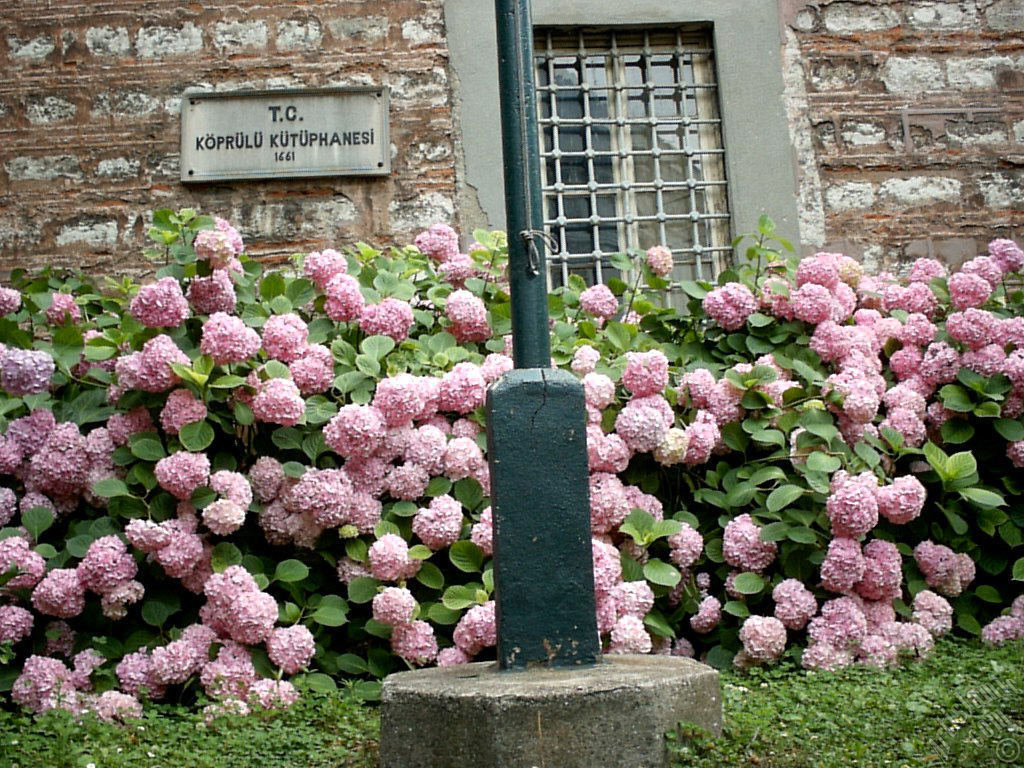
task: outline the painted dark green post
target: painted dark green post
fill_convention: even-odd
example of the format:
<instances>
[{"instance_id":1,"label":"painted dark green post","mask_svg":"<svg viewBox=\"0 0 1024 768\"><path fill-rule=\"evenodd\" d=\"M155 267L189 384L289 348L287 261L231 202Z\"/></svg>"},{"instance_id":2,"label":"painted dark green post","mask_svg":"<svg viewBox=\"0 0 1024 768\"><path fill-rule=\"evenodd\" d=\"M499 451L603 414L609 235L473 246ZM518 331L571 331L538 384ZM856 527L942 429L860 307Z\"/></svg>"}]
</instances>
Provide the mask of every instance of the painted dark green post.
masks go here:
<instances>
[{"instance_id":1,"label":"painted dark green post","mask_svg":"<svg viewBox=\"0 0 1024 768\"><path fill-rule=\"evenodd\" d=\"M515 369L490 388L487 404L488 446L494 528L495 596L498 631L497 652L500 669L522 669L533 665L566 666L594 664L601 656L596 623L589 508L584 395L580 381L571 374L551 368L542 228L543 224L529 0L495 0L509 253L509 273Z\"/></svg>"}]
</instances>

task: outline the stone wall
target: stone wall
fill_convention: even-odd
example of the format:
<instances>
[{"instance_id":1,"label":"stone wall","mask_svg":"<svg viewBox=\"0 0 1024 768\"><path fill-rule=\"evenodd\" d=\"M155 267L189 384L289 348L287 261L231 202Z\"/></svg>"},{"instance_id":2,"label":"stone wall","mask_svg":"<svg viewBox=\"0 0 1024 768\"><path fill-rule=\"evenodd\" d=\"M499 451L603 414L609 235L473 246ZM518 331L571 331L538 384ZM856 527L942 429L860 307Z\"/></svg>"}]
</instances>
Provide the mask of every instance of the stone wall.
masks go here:
<instances>
[{"instance_id":1,"label":"stone wall","mask_svg":"<svg viewBox=\"0 0 1024 768\"><path fill-rule=\"evenodd\" d=\"M267 257L359 240L382 243L406 239L422 226L453 216L454 182L451 118L440 0L299 0L285 4L271 2L186 4L170 0L87 3L80 0L8 0L0 22L0 271L27 264L69 264L97 271L145 271L149 266L141 256L149 214L153 208L191 205L229 217ZM392 178L328 179L183 185L179 181L179 102L185 88L225 89L383 84L391 87Z\"/></svg>"},{"instance_id":2,"label":"stone wall","mask_svg":"<svg viewBox=\"0 0 1024 768\"><path fill-rule=\"evenodd\" d=\"M905 1L865 0L786 0L783 4L787 97L794 141L801 150L801 233L804 244L845 251L886 268L920 256L934 256L954 264L978 254L993 236L1024 239L1024 0Z\"/></svg>"},{"instance_id":3,"label":"stone wall","mask_svg":"<svg viewBox=\"0 0 1024 768\"><path fill-rule=\"evenodd\" d=\"M287 4L264 2L184 4L170 0L113 0L88 4L79 0L10 0L0 22L0 271L28 264L68 264L103 272L144 271L151 267L141 256L151 209L191 205L230 217L265 257L363 240L376 243L403 242L434 220L458 220L455 168L460 145L454 124L442 0L300 0ZM886 268L922 254L954 262L976 254L992 236L1024 238L1024 0L779 0L786 101L800 183L801 238L806 248L840 249ZM391 87L392 177L225 183L183 186L178 180L179 102L186 87L225 89L367 84Z\"/></svg>"}]
</instances>

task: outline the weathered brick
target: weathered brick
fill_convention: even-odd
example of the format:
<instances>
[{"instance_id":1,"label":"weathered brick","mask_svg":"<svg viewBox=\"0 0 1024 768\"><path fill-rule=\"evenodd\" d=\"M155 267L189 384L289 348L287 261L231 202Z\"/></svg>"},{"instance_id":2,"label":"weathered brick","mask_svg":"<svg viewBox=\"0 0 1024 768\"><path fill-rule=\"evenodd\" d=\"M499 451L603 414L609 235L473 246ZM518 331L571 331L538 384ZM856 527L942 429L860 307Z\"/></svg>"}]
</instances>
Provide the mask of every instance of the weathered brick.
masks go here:
<instances>
[{"instance_id":1,"label":"weathered brick","mask_svg":"<svg viewBox=\"0 0 1024 768\"><path fill-rule=\"evenodd\" d=\"M28 39L23 39L16 36L8 36L7 41L10 58L16 61L42 61L55 51L56 45L51 35L38 35Z\"/></svg>"},{"instance_id":2,"label":"weathered brick","mask_svg":"<svg viewBox=\"0 0 1024 768\"><path fill-rule=\"evenodd\" d=\"M826 190L826 201L830 209L836 213L843 213L854 210L865 210L870 208L874 205L875 199L874 185L869 182L847 182L830 186Z\"/></svg>"},{"instance_id":3,"label":"weathered brick","mask_svg":"<svg viewBox=\"0 0 1024 768\"><path fill-rule=\"evenodd\" d=\"M69 155L59 156L25 156L15 157L5 164L8 175L13 181L51 181L61 178L80 180L84 177L79 158Z\"/></svg>"},{"instance_id":4,"label":"weathered brick","mask_svg":"<svg viewBox=\"0 0 1024 768\"><path fill-rule=\"evenodd\" d=\"M1024 0L995 0L984 12L985 20L989 27L995 30L1019 34L1024 30Z\"/></svg>"},{"instance_id":5,"label":"weathered brick","mask_svg":"<svg viewBox=\"0 0 1024 768\"><path fill-rule=\"evenodd\" d=\"M455 208L451 199L437 192L428 192L409 199L393 199L388 207L389 219L397 234L408 236L439 222L446 223L453 221Z\"/></svg>"},{"instance_id":6,"label":"weathered brick","mask_svg":"<svg viewBox=\"0 0 1024 768\"><path fill-rule=\"evenodd\" d=\"M1024 175L1018 173L1014 174L1006 173L990 173L983 176L979 179L978 183L986 206L993 209L1020 208L1024 202Z\"/></svg>"},{"instance_id":7,"label":"weathered brick","mask_svg":"<svg viewBox=\"0 0 1024 768\"><path fill-rule=\"evenodd\" d=\"M843 123L840 134L846 144L855 147L871 146L885 143L887 137L884 125L876 122L869 122L850 121Z\"/></svg>"},{"instance_id":8,"label":"weathered brick","mask_svg":"<svg viewBox=\"0 0 1024 768\"><path fill-rule=\"evenodd\" d=\"M913 207L927 206L942 203L951 203L959 200L962 186L961 180L950 177L926 176L913 176L915 177L889 179L880 185L878 196L883 201Z\"/></svg>"},{"instance_id":9,"label":"weathered brick","mask_svg":"<svg viewBox=\"0 0 1024 768\"><path fill-rule=\"evenodd\" d=\"M104 159L99 161L96 172L99 177L109 179L120 179L135 176L139 173L140 163L137 159L130 159L122 157Z\"/></svg>"},{"instance_id":10,"label":"weathered brick","mask_svg":"<svg viewBox=\"0 0 1024 768\"><path fill-rule=\"evenodd\" d=\"M995 121L982 121L958 120L947 122L946 131L948 142L951 146L968 148L1004 144L1008 143L1009 139L1004 123Z\"/></svg>"},{"instance_id":11,"label":"weathered brick","mask_svg":"<svg viewBox=\"0 0 1024 768\"><path fill-rule=\"evenodd\" d=\"M419 20L411 19L402 23L402 37L414 45L435 44L440 44L444 42L439 30L430 28L422 24Z\"/></svg>"},{"instance_id":12,"label":"weathered brick","mask_svg":"<svg viewBox=\"0 0 1024 768\"><path fill-rule=\"evenodd\" d=\"M189 22L179 27L170 27L160 26L144 27L139 30L136 40L136 50L139 57L143 59L153 59L180 56L197 52L202 49L203 44L202 35L202 30L193 23Z\"/></svg>"},{"instance_id":13,"label":"weathered brick","mask_svg":"<svg viewBox=\"0 0 1024 768\"><path fill-rule=\"evenodd\" d=\"M323 37L322 26L318 18L311 18L302 19L291 19L280 22L277 26L276 47L280 51L313 50L319 48Z\"/></svg>"},{"instance_id":14,"label":"weathered brick","mask_svg":"<svg viewBox=\"0 0 1024 768\"><path fill-rule=\"evenodd\" d=\"M881 69L880 76L889 92L901 95L916 96L928 91L938 90L945 87L945 78L942 65L932 58L924 56L912 56L906 57L890 56Z\"/></svg>"},{"instance_id":15,"label":"weathered brick","mask_svg":"<svg viewBox=\"0 0 1024 768\"><path fill-rule=\"evenodd\" d=\"M357 42L370 43L380 41L388 35L389 21L386 16L364 16L362 17L351 17L335 18L328 20L327 25L332 37L342 42Z\"/></svg>"},{"instance_id":16,"label":"weathered brick","mask_svg":"<svg viewBox=\"0 0 1024 768\"><path fill-rule=\"evenodd\" d=\"M30 247L38 244L41 238L41 224L28 216L11 213L0 216L0 250Z\"/></svg>"},{"instance_id":17,"label":"weathered brick","mask_svg":"<svg viewBox=\"0 0 1024 768\"><path fill-rule=\"evenodd\" d=\"M447 72L438 66L426 72L411 74L401 73L392 77L389 82L391 89L391 99L396 106L415 107L426 107L443 106L448 103Z\"/></svg>"},{"instance_id":18,"label":"weathered brick","mask_svg":"<svg viewBox=\"0 0 1024 768\"><path fill-rule=\"evenodd\" d=\"M139 91L117 91L113 92L104 92L97 95L92 108L93 115L99 117L108 117L125 118L145 116L158 110L161 105L159 100L150 94Z\"/></svg>"},{"instance_id":19,"label":"weathered brick","mask_svg":"<svg viewBox=\"0 0 1024 768\"><path fill-rule=\"evenodd\" d=\"M214 26L213 41L216 48L225 52L231 52L249 49L262 49L266 47L268 39L267 24L262 21L220 21Z\"/></svg>"},{"instance_id":20,"label":"weathered brick","mask_svg":"<svg viewBox=\"0 0 1024 768\"><path fill-rule=\"evenodd\" d=\"M93 55L103 57L124 57L131 54L131 43L128 31L125 27L91 27L86 32L86 46Z\"/></svg>"},{"instance_id":21,"label":"weathered brick","mask_svg":"<svg viewBox=\"0 0 1024 768\"><path fill-rule=\"evenodd\" d=\"M873 6L858 2L854 3L836 2L824 9L822 13L825 27L829 32L840 34L847 34L861 32L873 32L898 26L900 22L899 14L892 8L885 6Z\"/></svg>"},{"instance_id":22,"label":"weathered brick","mask_svg":"<svg viewBox=\"0 0 1024 768\"><path fill-rule=\"evenodd\" d=\"M978 26L979 22L977 10L972 3L944 2L919 2L911 5L907 13L907 18L911 27L919 29L930 30L946 29L951 30L969 28Z\"/></svg>"},{"instance_id":23,"label":"weathered brick","mask_svg":"<svg viewBox=\"0 0 1024 768\"><path fill-rule=\"evenodd\" d=\"M947 61L948 82L951 87L966 90L987 90L996 88L999 83L999 74L1006 72L1024 72L1024 55L1016 57L1000 56L954 58Z\"/></svg>"},{"instance_id":24,"label":"weathered brick","mask_svg":"<svg viewBox=\"0 0 1024 768\"><path fill-rule=\"evenodd\" d=\"M63 225L54 240L59 247L84 245L94 248L108 248L116 245L118 232L118 225L116 221L90 218Z\"/></svg>"},{"instance_id":25,"label":"weathered brick","mask_svg":"<svg viewBox=\"0 0 1024 768\"><path fill-rule=\"evenodd\" d=\"M77 110L75 104L57 96L35 96L29 98L26 103L26 116L29 122L34 125L45 125L64 122L73 118Z\"/></svg>"},{"instance_id":26,"label":"weathered brick","mask_svg":"<svg viewBox=\"0 0 1024 768\"><path fill-rule=\"evenodd\" d=\"M1013 128L1014 140L1018 143L1024 144L1024 119L1014 123Z\"/></svg>"}]
</instances>

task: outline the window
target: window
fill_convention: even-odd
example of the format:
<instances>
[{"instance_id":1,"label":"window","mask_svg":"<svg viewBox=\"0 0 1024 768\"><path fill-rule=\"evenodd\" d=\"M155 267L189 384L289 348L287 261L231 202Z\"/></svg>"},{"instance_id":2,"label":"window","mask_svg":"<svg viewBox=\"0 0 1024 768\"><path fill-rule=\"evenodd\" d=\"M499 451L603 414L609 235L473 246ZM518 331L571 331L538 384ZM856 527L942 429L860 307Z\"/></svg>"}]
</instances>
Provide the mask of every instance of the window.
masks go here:
<instances>
[{"instance_id":1,"label":"window","mask_svg":"<svg viewBox=\"0 0 1024 768\"><path fill-rule=\"evenodd\" d=\"M702 29L679 27L674 29L640 30L537 29L535 49L546 230L557 250L549 255L549 278L552 286L562 285L575 273L591 285L619 275L609 261L610 254L628 249L643 250L658 244L669 247L675 259L674 279L712 278L727 266L730 255L730 220L720 114L710 35Z\"/></svg>"}]
</instances>

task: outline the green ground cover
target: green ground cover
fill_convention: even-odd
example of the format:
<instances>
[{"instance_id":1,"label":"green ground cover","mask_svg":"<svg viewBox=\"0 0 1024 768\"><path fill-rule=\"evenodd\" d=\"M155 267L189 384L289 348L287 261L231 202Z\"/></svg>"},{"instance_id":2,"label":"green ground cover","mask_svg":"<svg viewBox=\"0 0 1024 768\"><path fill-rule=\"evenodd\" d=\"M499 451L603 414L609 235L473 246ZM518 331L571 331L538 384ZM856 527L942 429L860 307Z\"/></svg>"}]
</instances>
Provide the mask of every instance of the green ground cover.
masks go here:
<instances>
[{"instance_id":1,"label":"green ground cover","mask_svg":"<svg viewBox=\"0 0 1024 768\"><path fill-rule=\"evenodd\" d=\"M940 642L932 658L888 672L854 668L834 674L808 673L786 664L747 674L725 672L722 678L727 730L721 739L693 732L671 742L677 765L699 768L808 768L969 766L977 768L1024 765L1024 651L1019 643L992 651L974 641L948 640ZM151 706L145 719L124 727L90 721L77 725L63 712L37 718L0 711L0 765L16 768L160 768L241 768L273 765L277 768L376 765L379 730L378 710L343 692L332 695L309 693L290 711L247 718L225 718L208 725L185 708L168 705Z\"/></svg>"}]
</instances>

